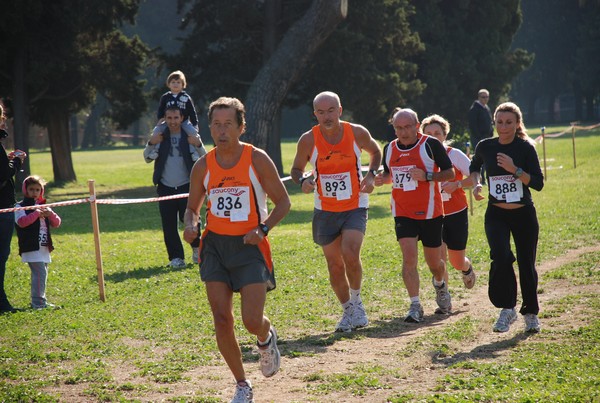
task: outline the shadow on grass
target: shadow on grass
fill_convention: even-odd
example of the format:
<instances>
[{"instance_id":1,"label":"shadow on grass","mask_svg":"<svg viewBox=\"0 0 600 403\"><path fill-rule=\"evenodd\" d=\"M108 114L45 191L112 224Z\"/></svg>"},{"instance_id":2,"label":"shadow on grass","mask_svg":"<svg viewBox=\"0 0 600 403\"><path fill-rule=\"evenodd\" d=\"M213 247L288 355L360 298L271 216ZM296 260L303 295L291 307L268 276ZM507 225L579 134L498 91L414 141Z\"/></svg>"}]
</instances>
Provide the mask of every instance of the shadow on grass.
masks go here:
<instances>
[{"instance_id":1,"label":"shadow on grass","mask_svg":"<svg viewBox=\"0 0 600 403\"><path fill-rule=\"evenodd\" d=\"M431 362L444 365L448 367L464 361L484 360L489 359L495 359L500 356L500 352L516 347L520 342L529 338L533 334L525 333L519 333L510 338L496 341L491 343L478 346L468 352L463 352L450 356L433 356Z\"/></svg>"},{"instance_id":2,"label":"shadow on grass","mask_svg":"<svg viewBox=\"0 0 600 403\"><path fill-rule=\"evenodd\" d=\"M145 279L166 273L183 271L196 268L196 265L191 264L191 263L182 268L172 268L165 265L163 266L154 266L142 268L137 268L133 270L107 274L104 277L106 282L118 283L130 280L131 279ZM96 281L96 276L89 277L92 281Z\"/></svg>"},{"instance_id":3,"label":"shadow on grass","mask_svg":"<svg viewBox=\"0 0 600 403\"><path fill-rule=\"evenodd\" d=\"M282 356L286 356L292 358L297 356L317 354L326 352L327 348L334 345L336 341L358 339L365 337L362 330L357 331L346 333L337 333L333 332L317 334L313 334L301 337L297 339L278 339L278 346ZM242 346L243 360L246 362L255 362L259 359L258 355L253 352L254 347Z\"/></svg>"},{"instance_id":4,"label":"shadow on grass","mask_svg":"<svg viewBox=\"0 0 600 403\"><path fill-rule=\"evenodd\" d=\"M368 327L359 329L352 332L344 333L331 332L318 334L313 334L294 339L280 339L278 343L282 354L289 357L307 354L317 354L326 352L327 348L342 340L348 340L368 338L378 339L395 338L411 332L419 328L424 328L441 325L442 322L449 317L446 315L431 315L425 317L421 323L417 324L404 322L403 317L389 320L381 320L372 322ZM249 355L244 358L251 361L256 361L256 358Z\"/></svg>"}]
</instances>

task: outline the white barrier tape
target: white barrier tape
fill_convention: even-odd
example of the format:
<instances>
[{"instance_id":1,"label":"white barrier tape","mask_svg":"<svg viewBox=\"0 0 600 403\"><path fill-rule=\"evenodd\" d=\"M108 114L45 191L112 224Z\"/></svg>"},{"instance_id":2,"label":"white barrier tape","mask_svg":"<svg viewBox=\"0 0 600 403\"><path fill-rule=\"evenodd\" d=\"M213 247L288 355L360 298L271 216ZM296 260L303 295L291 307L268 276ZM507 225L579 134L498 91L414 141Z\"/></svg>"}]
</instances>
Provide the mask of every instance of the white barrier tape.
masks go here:
<instances>
[{"instance_id":1,"label":"white barrier tape","mask_svg":"<svg viewBox=\"0 0 600 403\"><path fill-rule=\"evenodd\" d=\"M51 203L40 205L35 205L23 207L19 207L0 209L0 213L11 212L22 210L32 210L40 208L41 206L46 207L64 206L69 205L73 205L85 203L90 201L89 197L84 199L79 199L68 201Z\"/></svg>"},{"instance_id":2,"label":"white barrier tape","mask_svg":"<svg viewBox=\"0 0 600 403\"><path fill-rule=\"evenodd\" d=\"M42 207L53 207L73 205L94 202L97 204L126 204L141 203L182 198L188 197L188 193L160 197L137 199L96 199L92 197L67 201L51 203L40 205L35 205L23 207L19 207L0 209L0 213L13 212L23 210L32 210Z\"/></svg>"},{"instance_id":3,"label":"white barrier tape","mask_svg":"<svg viewBox=\"0 0 600 403\"><path fill-rule=\"evenodd\" d=\"M587 130L596 129L594 128L600 127L600 123L597 123L597 124L590 126L572 126L575 128L579 130Z\"/></svg>"},{"instance_id":4,"label":"white barrier tape","mask_svg":"<svg viewBox=\"0 0 600 403\"><path fill-rule=\"evenodd\" d=\"M158 197L147 198L135 199L100 199L96 200L96 204L117 204L115 205L125 204L144 203L164 200L168 200L182 198L187 198L189 195L189 193L183 193L181 194Z\"/></svg>"},{"instance_id":5,"label":"white barrier tape","mask_svg":"<svg viewBox=\"0 0 600 403\"><path fill-rule=\"evenodd\" d=\"M67 201L44 204L43 207L55 207L73 205L85 203L108 204L117 205L144 203L183 198L187 198L190 193L183 193L174 195L148 198L128 199L97 199L94 195L87 198ZM30 206L0 209L0 213L13 212L23 210L31 210L38 209L41 205L34 205ZM291 180L291 175L280 179L283 181ZM370 167L364 166L360 168L363 171L367 171ZM306 174L312 174L312 170L305 173ZM378 168L382 170L382 167Z\"/></svg>"},{"instance_id":6,"label":"white barrier tape","mask_svg":"<svg viewBox=\"0 0 600 403\"><path fill-rule=\"evenodd\" d=\"M541 135L535 138L534 141L541 144L543 140L545 137L550 138L555 138L571 132L572 128L574 128L580 130L591 130L595 128L600 127L600 123L590 126L582 127L584 126L571 126L571 128L570 128L558 133L549 133L542 135L544 136Z\"/></svg>"}]
</instances>

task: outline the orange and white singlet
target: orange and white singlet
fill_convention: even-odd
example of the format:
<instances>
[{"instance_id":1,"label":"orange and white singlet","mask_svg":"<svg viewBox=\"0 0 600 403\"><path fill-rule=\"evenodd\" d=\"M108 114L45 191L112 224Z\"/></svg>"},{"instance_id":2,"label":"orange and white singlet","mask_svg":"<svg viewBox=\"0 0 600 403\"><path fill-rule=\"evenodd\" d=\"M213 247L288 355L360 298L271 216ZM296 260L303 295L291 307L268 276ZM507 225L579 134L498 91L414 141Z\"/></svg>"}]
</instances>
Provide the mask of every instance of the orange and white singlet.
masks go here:
<instances>
[{"instance_id":1,"label":"orange and white singlet","mask_svg":"<svg viewBox=\"0 0 600 403\"><path fill-rule=\"evenodd\" d=\"M320 210L332 212L341 212L348 211L358 208L368 208L368 194L359 192L361 179L363 179L360 160L361 152L360 148L356 143L352 127L348 122L341 122L343 129L342 139L338 144L332 145L326 141L318 125L312 128L314 147L309 161L313 167L316 185L314 194L315 208Z\"/></svg>"},{"instance_id":2,"label":"orange and white singlet","mask_svg":"<svg viewBox=\"0 0 600 403\"><path fill-rule=\"evenodd\" d=\"M267 217L267 196L259 181L258 176L252 164L252 154L254 147L249 144L243 143L244 147L239 161L234 167L227 169L220 167L216 159L216 149L211 150L206 157L207 168L203 183L205 187L207 196L206 230L223 235L243 235L255 228Z\"/></svg>"},{"instance_id":3,"label":"orange and white singlet","mask_svg":"<svg viewBox=\"0 0 600 403\"><path fill-rule=\"evenodd\" d=\"M468 207L467 199L463 188L458 188L450 194L442 192L442 196L444 211L444 215L450 215L461 211ZM446 150L449 157L455 169L455 181L462 181L469 173L470 159L461 151L451 147L447 147Z\"/></svg>"},{"instance_id":4,"label":"orange and white singlet","mask_svg":"<svg viewBox=\"0 0 600 403\"><path fill-rule=\"evenodd\" d=\"M417 181L412 179L409 173L410 168L419 168L427 172L438 172L439 168L433 159L426 152L426 141L429 136L418 133L418 141L411 149L399 149L397 139L391 142L386 150L385 161L392 179L392 186L391 209L394 217L406 217L419 220L436 218L444 213L439 183L432 181Z\"/></svg>"}]
</instances>

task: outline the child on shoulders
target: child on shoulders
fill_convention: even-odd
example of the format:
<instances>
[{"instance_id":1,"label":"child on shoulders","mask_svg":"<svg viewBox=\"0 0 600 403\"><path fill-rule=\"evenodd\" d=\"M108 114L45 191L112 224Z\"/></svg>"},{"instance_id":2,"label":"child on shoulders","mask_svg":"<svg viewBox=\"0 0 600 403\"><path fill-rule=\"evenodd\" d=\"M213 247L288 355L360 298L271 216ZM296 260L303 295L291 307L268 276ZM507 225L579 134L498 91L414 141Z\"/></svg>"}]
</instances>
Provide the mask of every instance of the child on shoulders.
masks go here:
<instances>
[{"instance_id":1,"label":"child on shoulders","mask_svg":"<svg viewBox=\"0 0 600 403\"><path fill-rule=\"evenodd\" d=\"M181 111L183 116L182 130L189 136L199 136L198 121L196 112L192 98L185 92L186 84L186 79L183 72L178 70L169 74L166 81L167 86L170 90L161 96L157 113L158 122L153 130L153 134L163 133L167 126L164 120L166 110L175 104ZM149 153L148 158L153 159L158 158L158 151L160 147L160 142L154 146L154 150ZM193 161L199 160L200 155L190 143L189 150ZM201 150L205 155L206 151L202 145Z\"/></svg>"}]
</instances>

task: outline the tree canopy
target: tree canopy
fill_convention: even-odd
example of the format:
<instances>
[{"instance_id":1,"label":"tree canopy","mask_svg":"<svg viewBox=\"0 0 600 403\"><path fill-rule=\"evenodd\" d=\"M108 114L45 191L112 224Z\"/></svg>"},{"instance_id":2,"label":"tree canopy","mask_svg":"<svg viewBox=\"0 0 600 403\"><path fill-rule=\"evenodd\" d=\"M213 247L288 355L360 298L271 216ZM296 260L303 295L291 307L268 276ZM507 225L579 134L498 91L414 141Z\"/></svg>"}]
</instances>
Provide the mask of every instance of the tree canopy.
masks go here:
<instances>
[{"instance_id":1,"label":"tree canopy","mask_svg":"<svg viewBox=\"0 0 600 403\"><path fill-rule=\"evenodd\" d=\"M377 138L386 138L388 116L395 106L411 106L423 116L432 113L439 113L447 117L459 131L466 126L466 113L479 88L489 88L496 100L506 95L514 78L531 63L531 56L522 50L510 51L513 37L521 24L520 2L516 0L500 0L491 2L468 0L374 0L369 2L348 0L348 15L322 44L311 61L285 97L283 106L310 105L315 94L323 90L337 91L352 119L367 126ZM180 54L166 59L171 68L182 68L189 72L192 91L200 101L224 94L245 98L259 71L269 57L264 45L269 37L278 43L293 23L301 17L311 3L307 0L238 1L232 4L214 0L188 0L183 3L191 6L183 26L194 27L184 40ZM274 29L269 27L265 8L271 1L279 4L277 23Z\"/></svg>"},{"instance_id":2,"label":"tree canopy","mask_svg":"<svg viewBox=\"0 0 600 403\"><path fill-rule=\"evenodd\" d=\"M125 20L133 23L139 0L88 0L66 1L23 0L18 2L10 2L3 7L4 22L0 26L3 43L0 49L0 92L12 99L12 112L15 118L15 143L25 150L29 148L27 141L27 131L30 117L32 121L48 128L53 160L54 177L58 182L76 179L70 155L71 148L68 127L68 115L87 107L94 99L98 91L111 103L110 115L119 125L126 126L135 120L146 108L146 101L142 91L143 82L138 80L147 52L145 45L136 38L128 39L118 29Z\"/></svg>"},{"instance_id":3,"label":"tree canopy","mask_svg":"<svg viewBox=\"0 0 600 403\"><path fill-rule=\"evenodd\" d=\"M510 50L514 35L518 30L522 20L519 0L498 0L494 1L462 0L412 0L417 11L412 20L412 25L425 44L426 51L419 56L416 61L419 67L418 77L427 84L425 91L417 98L412 100L419 115L424 117L433 113L441 114L451 122L454 134L463 132L467 125L467 111L477 96L477 91L483 87L490 91L490 106L494 105L509 93L511 82L532 62L532 56L522 49Z\"/></svg>"},{"instance_id":4,"label":"tree canopy","mask_svg":"<svg viewBox=\"0 0 600 403\"><path fill-rule=\"evenodd\" d=\"M410 31L407 20L413 9L407 0L374 0L369 2L350 0L348 4L348 16L324 41L286 96L283 105L291 107L311 103L314 96L322 90L332 90L338 92L346 109L352 112L353 117L382 128L381 119L385 120L393 107L420 92L424 86L415 78L417 65L406 61L407 57L422 51L423 47L416 35ZM226 94L244 99L259 71L270 56L264 45L265 41L272 40L278 45L291 26L302 17L311 4L309 0L280 0L275 27L268 27L266 9L269 2L243 1L226 4L218 0L190 1L193 5L186 17L185 24L194 24L192 32L185 38L180 54L166 60L172 68L180 67L189 73L192 90L198 98L206 101L217 96Z\"/></svg>"},{"instance_id":5,"label":"tree canopy","mask_svg":"<svg viewBox=\"0 0 600 403\"><path fill-rule=\"evenodd\" d=\"M523 10L527 23L522 26L515 39L515 45L526 48L535 54L535 60L530 68L518 77L515 84L513 95L524 103L524 109L530 121L539 121L536 105L536 101L545 100L549 112L553 110L556 97L562 94L571 93L575 94L576 119L594 119L593 108L594 100L600 93L600 37L600 3L596 0L585 1L559 0L549 2L541 0L529 0L523 3ZM544 120L551 123L554 119L554 114L550 113ZM582 105L583 99L586 99L587 110L584 116Z\"/></svg>"}]
</instances>

